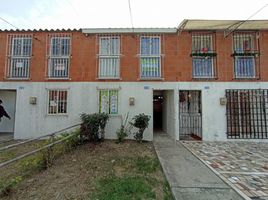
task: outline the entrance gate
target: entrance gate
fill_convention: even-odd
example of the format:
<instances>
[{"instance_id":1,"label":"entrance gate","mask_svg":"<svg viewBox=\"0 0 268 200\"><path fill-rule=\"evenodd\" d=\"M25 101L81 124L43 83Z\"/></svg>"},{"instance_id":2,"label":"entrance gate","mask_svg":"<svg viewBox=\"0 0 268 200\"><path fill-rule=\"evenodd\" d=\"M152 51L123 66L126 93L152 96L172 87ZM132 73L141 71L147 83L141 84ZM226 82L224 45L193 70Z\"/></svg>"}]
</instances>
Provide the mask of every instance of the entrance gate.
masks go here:
<instances>
[{"instance_id":1,"label":"entrance gate","mask_svg":"<svg viewBox=\"0 0 268 200\"><path fill-rule=\"evenodd\" d=\"M180 139L183 140L188 140L195 139L202 140L202 120L201 99L201 91L191 90L184 90L179 92L179 131Z\"/></svg>"}]
</instances>

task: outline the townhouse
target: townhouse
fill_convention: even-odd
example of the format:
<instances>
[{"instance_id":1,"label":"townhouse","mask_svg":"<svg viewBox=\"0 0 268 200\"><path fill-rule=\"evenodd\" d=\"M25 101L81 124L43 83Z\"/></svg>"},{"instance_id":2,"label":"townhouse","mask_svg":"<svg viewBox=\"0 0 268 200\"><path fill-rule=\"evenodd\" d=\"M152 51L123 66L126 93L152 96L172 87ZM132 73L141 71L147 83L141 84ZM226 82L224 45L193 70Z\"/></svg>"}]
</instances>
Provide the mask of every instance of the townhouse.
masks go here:
<instances>
[{"instance_id":1,"label":"townhouse","mask_svg":"<svg viewBox=\"0 0 268 200\"><path fill-rule=\"evenodd\" d=\"M205 141L221 141L237 139L266 140L268 135L268 20L241 21L231 20L185 20L176 28L107 28L72 30L0 30L0 99L4 101L4 106L13 119L3 119L0 125L0 132L13 132L15 138L29 138L50 133L80 123L80 113L106 112L110 114L106 137L110 139L116 138L116 132L127 113L131 117L139 113L145 113L152 116L149 127L145 133L145 140L153 140L154 133L165 132L175 139L201 139Z\"/></svg>"}]
</instances>

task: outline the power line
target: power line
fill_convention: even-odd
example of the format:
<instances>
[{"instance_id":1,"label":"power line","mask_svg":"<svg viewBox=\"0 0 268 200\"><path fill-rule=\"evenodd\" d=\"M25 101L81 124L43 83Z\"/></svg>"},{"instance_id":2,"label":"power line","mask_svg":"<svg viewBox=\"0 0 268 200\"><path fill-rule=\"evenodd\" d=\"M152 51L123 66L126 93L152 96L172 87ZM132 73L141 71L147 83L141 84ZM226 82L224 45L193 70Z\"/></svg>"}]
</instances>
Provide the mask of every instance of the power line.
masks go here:
<instances>
[{"instance_id":1,"label":"power line","mask_svg":"<svg viewBox=\"0 0 268 200\"><path fill-rule=\"evenodd\" d=\"M130 17L132 29L134 33L134 29L133 20L132 13L130 0L128 0L129 10Z\"/></svg>"},{"instance_id":2,"label":"power line","mask_svg":"<svg viewBox=\"0 0 268 200\"><path fill-rule=\"evenodd\" d=\"M6 20L4 18L0 17L1 20L13 27L17 29L20 29Z\"/></svg>"},{"instance_id":3,"label":"power line","mask_svg":"<svg viewBox=\"0 0 268 200\"><path fill-rule=\"evenodd\" d=\"M247 20L240 21L228 27L228 28L224 31L228 33L223 34L226 36L224 37L227 37L236 30L243 24L249 20L261 11L267 6L268 6L268 4L266 4L258 10L246 19ZM230 29L233 29L231 30L230 31L229 33L228 30Z\"/></svg>"}]
</instances>

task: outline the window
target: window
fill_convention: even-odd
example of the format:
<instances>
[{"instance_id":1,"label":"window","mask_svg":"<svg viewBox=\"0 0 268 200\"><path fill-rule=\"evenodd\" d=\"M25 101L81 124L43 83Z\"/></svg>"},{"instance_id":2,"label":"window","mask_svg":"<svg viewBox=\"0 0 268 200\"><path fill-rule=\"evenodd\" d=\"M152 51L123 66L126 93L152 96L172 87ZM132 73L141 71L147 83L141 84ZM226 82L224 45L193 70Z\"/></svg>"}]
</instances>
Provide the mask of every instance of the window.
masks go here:
<instances>
[{"instance_id":1,"label":"window","mask_svg":"<svg viewBox=\"0 0 268 200\"><path fill-rule=\"evenodd\" d=\"M100 90L99 93L99 112L102 113L114 114L118 114L118 90Z\"/></svg>"},{"instance_id":2,"label":"window","mask_svg":"<svg viewBox=\"0 0 268 200\"><path fill-rule=\"evenodd\" d=\"M10 78L29 78L29 74L30 62L32 51L32 36L30 35L9 35L8 44L9 47L8 52L8 64L7 77Z\"/></svg>"},{"instance_id":3,"label":"window","mask_svg":"<svg viewBox=\"0 0 268 200\"><path fill-rule=\"evenodd\" d=\"M141 78L160 78L161 76L161 52L160 37L158 36L142 36L140 40L140 62L141 74Z\"/></svg>"},{"instance_id":4,"label":"window","mask_svg":"<svg viewBox=\"0 0 268 200\"><path fill-rule=\"evenodd\" d=\"M195 57L193 59L193 78L209 78L214 77L213 66L213 58Z\"/></svg>"},{"instance_id":5,"label":"window","mask_svg":"<svg viewBox=\"0 0 268 200\"><path fill-rule=\"evenodd\" d=\"M250 33L235 33L233 37L233 54L232 54L234 58L234 72L235 78L254 78L256 73L255 72L255 57L256 53L254 45L254 35Z\"/></svg>"},{"instance_id":6,"label":"window","mask_svg":"<svg viewBox=\"0 0 268 200\"><path fill-rule=\"evenodd\" d=\"M48 114L66 114L67 112L67 90L49 90L48 93Z\"/></svg>"},{"instance_id":7,"label":"window","mask_svg":"<svg viewBox=\"0 0 268 200\"><path fill-rule=\"evenodd\" d=\"M51 78L67 78L69 77L69 73L70 59L71 37L68 35L53 35L51 36L50 37L48 63L48 77Z\"/></svg>"},{"instance_id":8,"label":"window","mask_svg":"<svg viewBox=\"0 0 268 200\"><path fill-rule=\"evenodd\" d=\"M213 44L213 39L212 34L202 33L196 33L192 35L192 54L191 52L192 60L192 70L193 78L214 78L215 76L214 62L216 54L214 51Z\"/></svg>"},{"instance_id":9,"label":"window","mask_svg":"<svg viewBox=\"0 0 268 200\"><path fill-rule=\"evenodd\" d=\"M103 36L99 38L99 78L119 78L120 64L120 37L118 36Z\"/></svg>"}]
</instances>

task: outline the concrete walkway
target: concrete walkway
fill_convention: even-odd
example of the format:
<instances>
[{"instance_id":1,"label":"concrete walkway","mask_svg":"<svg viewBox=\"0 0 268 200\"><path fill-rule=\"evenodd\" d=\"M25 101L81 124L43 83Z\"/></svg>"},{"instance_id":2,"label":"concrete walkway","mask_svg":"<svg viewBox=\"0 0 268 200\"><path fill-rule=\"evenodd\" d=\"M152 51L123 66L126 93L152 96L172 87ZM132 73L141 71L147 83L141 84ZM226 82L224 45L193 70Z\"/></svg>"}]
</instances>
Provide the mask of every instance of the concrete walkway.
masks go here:
<instances>
[{"instance_id":1,"label":"concrete walkway","mask_svg":"<svg viewBox=\"0 0 268 200\"><path fill-rule=\"evenodd\" d=\"M157 154L162 166L164 172L169 183L171 187L172 192L176 200L240 200L244 199L239 195L232 189L226 184L197 158L180 144L175 141L171 139L165 134L159 135L154 135L154 146Z\"/></svg>"}]
</instances>

